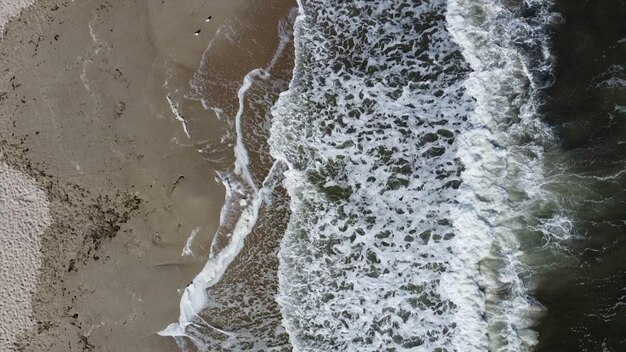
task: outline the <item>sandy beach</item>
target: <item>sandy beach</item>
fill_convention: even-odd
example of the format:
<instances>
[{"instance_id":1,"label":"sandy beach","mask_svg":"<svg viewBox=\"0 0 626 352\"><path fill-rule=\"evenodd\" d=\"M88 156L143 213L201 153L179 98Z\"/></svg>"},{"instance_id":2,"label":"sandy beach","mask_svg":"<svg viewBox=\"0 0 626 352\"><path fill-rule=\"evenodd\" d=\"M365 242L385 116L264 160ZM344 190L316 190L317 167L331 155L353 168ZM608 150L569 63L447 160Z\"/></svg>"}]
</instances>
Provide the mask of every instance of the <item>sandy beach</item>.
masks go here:
<instances>
[{"instance_id":1,"label":"sandy beach","mask_svg":"<svg viewBox=\"0 0 626 352\"><path fill-rule=\"evenodd\" d=\"M223 106L231 106L237 97L223 87L236 87L250 68L265 66L274 51L277 37L276 23L293 4L284 1L276 5L283 12L275 11L273 2L218 1L154 2L102 1L49 1L37 2L6 24L0 46L0 133L2 197L2 294L15 309L2 311L1 350L31 351L177 351L175 340L155 334L178 318L181 291L204 266L224 198L224 188L214 179L215 171L232 161L232 151L220 144L228 123L203 107L201 99L186 99L193 93L189 85L218 29L229 22L234 33L245 33L256 46L242 49L246 42L227 44L233 50L210 56L216 63L202 62L220 75L211 97ZM253 25L257 10L263 8L273 16L258 17L264 25ZM224 37L212 50L224 50ZM239 65L233 65L232 58L237 56Z\"/></svg>"}]
</instances>

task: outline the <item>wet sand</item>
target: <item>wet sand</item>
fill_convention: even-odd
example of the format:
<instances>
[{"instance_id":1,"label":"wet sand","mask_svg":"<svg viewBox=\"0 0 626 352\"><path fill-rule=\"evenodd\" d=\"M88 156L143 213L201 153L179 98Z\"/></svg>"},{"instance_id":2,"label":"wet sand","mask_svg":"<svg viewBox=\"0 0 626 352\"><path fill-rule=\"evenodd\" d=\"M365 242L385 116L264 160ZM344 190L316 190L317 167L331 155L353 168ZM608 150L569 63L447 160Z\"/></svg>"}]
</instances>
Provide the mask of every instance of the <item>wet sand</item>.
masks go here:
<instances>
[{"instance_id":1,"label":"wet sand","mask_svg":"<svg viewBox=\"0 0 626 352\"><path fill-rule=\"evenodd\" d=\"M280 93L286 90L291 79L294 59L292 34L293 22L297 13L296 2L289 0L249 1L249 7L229 20L212 41L192 81L194 97L203 101L210 111L214 108L220 112L220 118L227 123L228 150L217 155L228 155L226 164L232 163L236 135L236 116L240 113L242 132L241 137L248 155L250 176L257 190L261 189L265 180L277 185L268 201L261 206L255 225L247 235L240 251L222 275L220 281L206 290L209 300L207 306L186 330L186 334L204 351L274 350L289 351L291 347L285 330L281 325L282 317L275 298L278 288L277 272L278 266L277 252L288 218L288 200L280 184L282 171L277 172L272 180L267 178L274 161L270 156L267 141L272 118L270 110ZM216 243L218 248L234 243L231 234L244 207L239 206L241 199L247 207L254 202L255 193L236 172L227 174L228 180L235 189L243 189L243 196L234 195L227 212L226 221L216 234ZM189 117L191 130L198 130L199 119ZM206 157L216 161L215 148L205 152ZM249 89L241 91L245 76L249 81ZM258 68L263 68L265 76L259 74ZM226 56L237 60L223 60ZM281 35L284 41L279 44Z\"/></svg>"},{"instance_id":2,"label":"wet sand","mask_svg":"<svg viewBox=\"0 0 626 352\"><path fill-rule=\"evenodd\" d=\"M13 349L23 351L177 351L173 339L155 334L178 318L180 293L202 267L219 220L219 213L224 197L223 187L214 180L214 170L230 160L226 150L220 162L208 162L206 153L197 152L220 143L225 122L218 120L197 101L184 99L191 79L211 38L223 22L241 12L246 2L240 1L210 3L200 0L183 2L73 1L48 1L36 4L7 25L0 47L0 146L7 169L19 172L45 192L51 222L40 237L39 259L41 267L32 296L32 328L17 335ZM192 256L180 256L190 234L197 227L198 232L191 244ZM184 116L175 116L166 97L170 96ZM183 127L180 117L188 119L189 138Z\"/></svg>"}]
</instances>

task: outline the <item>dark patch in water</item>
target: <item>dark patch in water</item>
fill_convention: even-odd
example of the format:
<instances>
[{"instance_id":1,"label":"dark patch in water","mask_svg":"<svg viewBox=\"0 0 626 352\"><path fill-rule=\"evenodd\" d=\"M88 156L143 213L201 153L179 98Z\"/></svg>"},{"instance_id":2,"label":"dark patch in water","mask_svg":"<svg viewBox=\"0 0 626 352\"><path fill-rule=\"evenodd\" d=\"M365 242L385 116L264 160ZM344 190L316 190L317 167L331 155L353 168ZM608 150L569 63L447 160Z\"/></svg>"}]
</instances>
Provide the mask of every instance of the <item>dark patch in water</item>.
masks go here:
<instances>
[{"instance_id":1,"label":"dark patch in water","mask_svg":"<svg viewBox=\"0 0 626 352\"><path fill-rule=\"evenodd\" d=\"M574 186L579 179L584 188L584 196L572 191L566 197L573 201L564 202L564 210L573 212L575 237L565 248L574 260L561 263L542 276L540 285L535 293L538 300L547 308L547 312L537 328L541 336L537 351L626 351L626 345L626 247L626 176L624 172L626 161L626 108L626 87L626 73L623 68L626 63L626 1L607 0L575 1L562 0L557 2L555 10L563 15L565 22L555 31L554 44L557 66L555 83L547 92L549 97L544 109L546 121L554 128L561 142L561 152L565 153L569 176L580 175L571 181Z\"/></svg>"}]
</instances>

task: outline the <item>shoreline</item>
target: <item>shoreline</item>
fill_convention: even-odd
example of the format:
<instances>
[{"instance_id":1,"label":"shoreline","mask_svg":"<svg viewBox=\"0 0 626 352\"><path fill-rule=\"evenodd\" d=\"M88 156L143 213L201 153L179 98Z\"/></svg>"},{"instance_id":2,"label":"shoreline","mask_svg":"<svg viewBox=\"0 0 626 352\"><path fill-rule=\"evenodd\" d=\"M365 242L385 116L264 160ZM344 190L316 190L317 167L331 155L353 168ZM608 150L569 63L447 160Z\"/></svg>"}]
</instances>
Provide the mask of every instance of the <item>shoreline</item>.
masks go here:
<instances>
[{"instance_id":1,"label":"shoreline","mask_svg":"<svg viewBox=\"0 0 626 352\"><path fill-rule=\"evenodd\" d=\"M268 210L265 200L274 189L265 189L264 180L275 184L279 179L269 180L273 161L269 156L269 147L266 142L269 133L270 109L280 92L285 90L291 78L293 61L291 31L296 3L288 0L273 3L273 7L263 6L263 2L253 2L246 10L229 20L212 40L192 81L193 99L200 101L206 110L216 112L217 117L227 122L228 158L227 166L218 176L232 192L228 194L222 211L225 216L216 236L210 259L185 292L181 300L181 313L178 322L171 324L159 334L175 336L183 345L192 340L202 351L220 347L237 350L237 346L264 346L264 341L275 339L280 325L280 314L274 298L277 286L267 278L276 279L277 262L275 252L281 239L285 213L275 209ZM254 316L273 316L271 323L254 321ZM229 331L232 338L224 341L222 336L216 336L214 331ZM222 59L226 57L246 58L238 63ZM268 218L272 218L273 229L263 229ZM287 343L285 336L281 334L279 344ZM250 303L244 296L255 297ZM190 119L189 123L192 127L197 121ZM264 270L269 273L265 277L260 273ZM248 328L251 324L262 328Z\"/></svg>"}]
</instances>

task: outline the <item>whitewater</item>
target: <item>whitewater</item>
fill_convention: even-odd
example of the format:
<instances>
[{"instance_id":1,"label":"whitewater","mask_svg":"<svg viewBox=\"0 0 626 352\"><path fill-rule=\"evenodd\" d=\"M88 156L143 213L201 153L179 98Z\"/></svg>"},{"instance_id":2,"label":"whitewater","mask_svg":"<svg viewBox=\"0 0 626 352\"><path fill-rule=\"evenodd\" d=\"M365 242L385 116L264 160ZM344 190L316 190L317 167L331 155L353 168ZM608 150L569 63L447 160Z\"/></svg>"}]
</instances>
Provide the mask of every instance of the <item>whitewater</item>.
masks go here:
<instances>
[{"instance_id":1,"label":"whitewater","mask_svg":"<svg viewBox=\"0 0 626 352\"><path fill-rule=\"evenodd\" d=\"M549 27L559 20L549 0L317 1L300 1L294 27L295 61L292 81L272 107L268 150L273 160L263 171L251 170L245 133L256 134L254 124L241 124L247 91L256 80L267 80L276 55L266 69L253 70L245 77L238 93L239 107L233 123L235 165L220 177L227 191L220 229L229 236L225 246L212 248L207 265L183 294L180 319L160 334L190 337L200 351L221 343L209 336L198 338L197 326L217 332L229 341L223 350L374 351L529 351L538 343L534 325L544 309L530 295L534 264L551 256L550 248L569 236L571 225L567 214L560 212L546 186L545 152L555 144L552 130L540 121L542 90L552 84L553 59L550 52ZM242 250L263 209L282 206L270 198L281 181L289 196L289 221L279 249L278 291L272 293L280 307L280 322L259 324L273 327L270 333L224 331L199 318L202 310L214 304L206 292L219 281L229 265ZM287 331L290 346L260 343L258 334L283 334ZM288 39L282 35L277 54L282 51Z\"/></svg>"},{"instance_id":2,"label":"whitewater","mask_svg":"<svg viewBox=\"0 0 626 352\"><path fill-rule=\"evenodd\" d=\"M548 215L537 221L536 213L549 196L543 188L543 148L552 142L551 131L537 118L541 89L550 84L552 65L546 28L558 18L550 12L550 1L535 1L452 0L423 2L391 1L360 1L346 2L302 1L295 27L296 65L289 91L282 94L273 109L274 118L270 142L272 156L289 164L285 184L290 196L291 219L280 249L280 290L278 298L294 350L307 351L337 350L514 351L531 350L537 341L531 325L542 309L528 294L525 249L553 223L567 221L561 214Z\"/></svg>"}]
</instances>

